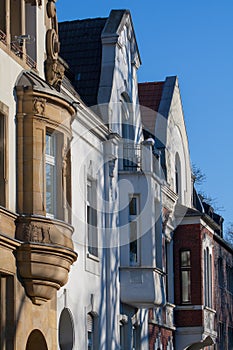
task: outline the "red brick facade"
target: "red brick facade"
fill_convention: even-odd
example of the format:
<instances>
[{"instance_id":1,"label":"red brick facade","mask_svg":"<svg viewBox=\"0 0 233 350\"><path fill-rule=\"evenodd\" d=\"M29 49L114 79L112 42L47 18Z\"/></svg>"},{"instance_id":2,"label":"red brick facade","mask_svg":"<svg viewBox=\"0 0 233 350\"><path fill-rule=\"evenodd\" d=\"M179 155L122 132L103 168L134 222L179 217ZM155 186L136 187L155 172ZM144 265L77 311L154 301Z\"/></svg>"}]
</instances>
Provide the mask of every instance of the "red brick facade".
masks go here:
<instances>
[{"instance_id":1,"label":"red brick facade","mask_svg":"<svg viewBox=\"0 0 233 350\"><path fill-rule=\"evenodd\" d=\"M151 323L149 323L149 350L154 350L157 339L160 339L160 350L167 350L168 343L170 339L173 339L173 334L172 330L167 329Z\"/></svg>"},{"instance_id":2,"label":"red brick facade","mask_svg":"<svg viewBox=\"0 0 233 350\"><path fill-rule=\"evenodd\" d=\"M191 254L191 305L199 305L203 303L203 285L202 281L203 277L202 260L202 226L199 224L194 224L192 225L182 225L177 228L174 235L174 261L175 299L175 305L182 305L181 294L180 266L180 252L183 250L190 250ZM196 321L196 317L193 315L195 318Z\"/></svg>"}]
</instances>

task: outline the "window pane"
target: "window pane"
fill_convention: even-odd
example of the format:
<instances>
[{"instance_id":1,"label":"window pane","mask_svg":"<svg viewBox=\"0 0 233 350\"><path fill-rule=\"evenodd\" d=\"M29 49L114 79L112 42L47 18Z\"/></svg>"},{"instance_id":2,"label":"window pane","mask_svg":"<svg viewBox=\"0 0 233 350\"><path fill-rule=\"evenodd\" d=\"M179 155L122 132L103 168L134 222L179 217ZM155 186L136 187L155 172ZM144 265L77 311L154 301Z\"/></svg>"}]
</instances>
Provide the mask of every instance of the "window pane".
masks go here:
<instances>
[{"instance_id":1,"label":"window pane","mask_svg":"<svg viewBox=\"0 0 233 350\"><path fill-rule=\"evenodd\" d=\"M182 287L182 302L189 302L190 300L190 271L181 271Z\"/></svg>"},{"instance_id":2,"label":"window pane","mask_svg":"<svg viewBox=\"0 0 233 350\"><path fill-rule=\"evenodd\" d=\"M98 256L98 239L97 220L97 213L96 204L97 200L96 187L96 183L93 181L88 181L87 188L87 225L88 252L93 255Z\"/></svg>"},{"instance_id":3,"label":"window pane","mask_svg":"<svg viewBox=\"0 0 233 350\"><path fill-rule=\"evenodd\" d=\"M46 134L46 154L51 156L55 156L55 135Z\"/></svg>"},{"instance_id":4,"label":"window pane","mask_svg":"<svg viewBox=\"0 0 233 350\"><path fill-rule=\"evenodd\" d=\"M228 327L228 350L233 350L233 329L232 327Z\"/></svg>"},{"instance_id":5,"label":"window pane","mask_svg":"<svg viewBox=\"0 0 233 350\"><path fill-rule=\"evenodd\" d=\"M138 248L137 231L137 223L136 221L132 221L131 223L130 221L130 264L133 265L137 263L138 263Z\"/></svg>"},{"instance_id":6,"label":"window pane","mask_svg":"<svg viewBox=\"0 0 233 350\"><path fill-rule=\"evenodd\" d=\"M191 266L190 255L190 251L184 251L182 252L181 253L181 267L189 267Z\"/></svg>"},{"instance_id":7,"label":"window pane","mask_svg":"<svg viewBox=\"0 0 233 350\"><path fill-rule=\"evenodd\" d=\"M134 197L132 198L131 199L129 205L129 215L135 215L133 216L137 215L137 199L138 198Z\"/></svg>"},{"instance_id":8,"label":"window pane","mask_svg":"<svg viewBox=\"0 0 233 350\"><path fill-rule=\"evenodd\" d=\"M55 201L55 190L54 192L55 184L55 170L53 165L47 164L46 165L46 212L50 214L55 215L54 205Z\"/></svg>"}]
</instances>

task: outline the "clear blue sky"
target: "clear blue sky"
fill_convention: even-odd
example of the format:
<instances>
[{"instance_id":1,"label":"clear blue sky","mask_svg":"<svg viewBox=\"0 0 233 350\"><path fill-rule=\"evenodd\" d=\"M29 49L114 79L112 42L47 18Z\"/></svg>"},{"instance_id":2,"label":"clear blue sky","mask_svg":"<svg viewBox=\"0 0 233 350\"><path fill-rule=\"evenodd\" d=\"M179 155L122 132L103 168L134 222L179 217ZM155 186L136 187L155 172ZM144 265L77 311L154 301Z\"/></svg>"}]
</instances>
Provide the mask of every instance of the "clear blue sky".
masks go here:
<instances>
[{"instance_id":1,"label":"clear blue sky","mask_svg":"<svg viewBox=\"0 0 233 350\"><path fill-rule=\"evenodd\" d=\"M189 141L191 160L205 173L207 178L202 187L206 194L216 199L216 205L224 209L219 213L225 217L225 228L229 222L233 222L233 18L233 0L218 1L214 0L198 0L194 1L180 0L117 0L57 0L58 21L98 17L107 17L112 9L129 9L131 12L142 61L138 74L139 81L159 81L170 75L178 75Z\"/></svg>"}]
</instances>

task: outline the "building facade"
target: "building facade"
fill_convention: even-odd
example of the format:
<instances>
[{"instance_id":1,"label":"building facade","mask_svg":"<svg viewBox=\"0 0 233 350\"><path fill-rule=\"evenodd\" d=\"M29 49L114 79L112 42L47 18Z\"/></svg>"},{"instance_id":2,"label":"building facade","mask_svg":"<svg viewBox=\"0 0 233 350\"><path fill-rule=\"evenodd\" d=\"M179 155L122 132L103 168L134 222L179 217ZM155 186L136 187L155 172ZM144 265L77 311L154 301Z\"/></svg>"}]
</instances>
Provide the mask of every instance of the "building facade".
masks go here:
<instances>
[{"instance_id":1,"label":"building facade","mask_svg":"<svg viewBox=\"0 0 233 350\"><path fill-rule=\"evenodd\" d=\"M1 1L0 38L1 79L0 84L0 133L1 137L0 158L0 186L1 190L0 211L0 295L1 305L0 320L1 328L0 339L1 349L57 349L56 291L67 282L70 266L78 258L73 249L72 237L73 229L70 223L70 210L65 204L69 199L71 181L68 169L70 165L69 155L64 152L71 138L71 122L75 114L75 110L70 99L60 89L62 66L58 61L58 34L55 1ZM56 172L56 185L51 185ZM56 137L51 136L56 129Z\"/></svg>"},{"instance_id":2,"label":"building facade","mask_svg":"<svg viewBox=\"0 0 233 350\"><path fill-rule=\"evenodd\" d=\"M4 79L0 79L0 346L1 350L70 350L74 349L103 350L170 350L197 349L233 349L232 299L232 249L223 239L221 218L206 204L201 202L194 189L186 130L179 86L177 77L167 77L165 81L137 84L137 74L141 61L131 16L129 10L112 10L108 17L67 22L58 25L55 0L6 0L1 2L0 29L0 68Z\"/></svg>"}]
</instances>

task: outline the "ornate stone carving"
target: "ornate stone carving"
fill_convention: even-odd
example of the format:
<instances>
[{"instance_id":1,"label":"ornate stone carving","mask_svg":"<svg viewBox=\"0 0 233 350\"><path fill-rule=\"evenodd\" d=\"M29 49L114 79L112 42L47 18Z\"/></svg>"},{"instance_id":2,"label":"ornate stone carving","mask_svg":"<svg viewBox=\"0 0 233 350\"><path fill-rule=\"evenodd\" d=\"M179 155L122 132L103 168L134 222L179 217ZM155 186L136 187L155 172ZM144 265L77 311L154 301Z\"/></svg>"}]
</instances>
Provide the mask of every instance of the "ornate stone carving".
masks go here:
<instances>
[{"instance_id":1,"label":"ornate stone carving","mask_svg":"<svg viewBox=\"0 0 233 350\"><path fill-rule=\"evenodd\" d=\"M59 62L58 57L60 46L58 35L58 24L56 12L55 0L49 0L47 4L47 15L51 22L51 28L47 30L46 37L46 45L47 59L45 63L45 73L46 79L50 85L54 86L58 90L60 90L60 86L63 78L65 69L64 65Z\"/></svg>"},{"instance_id":2,"label":"ornate stone carving","mask_svg":"<svg viewBox=\"0 0 233 350\"><path fill-rule=\"evenodd\" d=\"M49 230L50 232L50 227L45 227L32 224L26 225L28 224L24 224L23 231L23 241L32 242L48 243L52 243L50 237Z\"/></svg>"},{"instance_id":3,"label":"ornate stone carving","mask_svg":"<svg viewBox=\"0 0 233 350\"><path fill-rule=\"evenodd\" d=\"M163 207L162 223L162 230L165 234L166 227L169 219L170 213L171 215L171 210L167 209L168 208Z\"/></svg>"},{"instance_id":4,"label":"ornate stone carving","mask_svg":"<svg viewBox=\"0 0 233 350\"><path fill-rule=\"evenodd\" d=\"M37 114L42 115L46 114L45 113L46 100L41 98L35 98L34 101L33 107L33 111Z\"/></svg>"},{"instance_id":5,"label":"ornate stone carving","mask_svg":"<svg viewBox=\"0 0 233 350\"><path fill-rule=\"evenodd\" d=\"M45 63L46 75L46 79L49 83L49 84L53 86L58 90L59 90L64 76L65 68L57 59L48 58Z\"/></svg>"},{"instance_id":6,"label":"ornate stone carving","mask_svg":"<svg viewBox=\"0 0 233 350\"><path fill-rule=\"evenodd\" d=\"M39 305L51 299L56 291L67 282L68 274L70 267L77 258L77 254L73 250L73 243L71 237L73 232L73 228L64 222L53 220L39 216L24 216L17 217L16 224L16 234L15 238L21 243L16 251L17 269L27 294L35 304Z\"/></svg>"}]
</instances>

